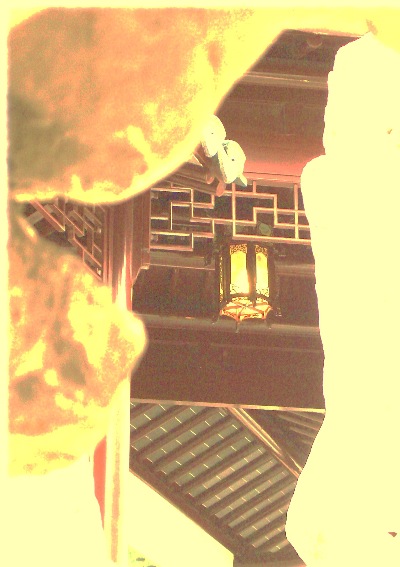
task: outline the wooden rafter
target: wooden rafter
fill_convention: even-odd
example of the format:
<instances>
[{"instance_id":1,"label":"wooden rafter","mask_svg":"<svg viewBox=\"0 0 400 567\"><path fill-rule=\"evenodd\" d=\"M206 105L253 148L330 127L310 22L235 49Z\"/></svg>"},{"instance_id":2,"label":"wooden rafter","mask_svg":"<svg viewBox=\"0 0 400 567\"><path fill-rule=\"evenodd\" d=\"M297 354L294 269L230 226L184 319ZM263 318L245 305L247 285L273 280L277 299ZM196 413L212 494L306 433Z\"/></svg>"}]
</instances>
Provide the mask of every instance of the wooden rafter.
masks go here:
<instances>
[{"instance_id":1,"label":"wooden rafter","mask_svg":"<svg viewBox=\"0 0 400 567\"><path fill-rule=\"evenodd\" d=\"M290 451L284 444L281 439L279 445L276 440L271 436L269 432L262 428L259 423L255 420L243 409L233 408L229 408L230 413L233 415L261 441L281 464L297 479L302 471L302 466Z\"/></svg>"}]
</instances>

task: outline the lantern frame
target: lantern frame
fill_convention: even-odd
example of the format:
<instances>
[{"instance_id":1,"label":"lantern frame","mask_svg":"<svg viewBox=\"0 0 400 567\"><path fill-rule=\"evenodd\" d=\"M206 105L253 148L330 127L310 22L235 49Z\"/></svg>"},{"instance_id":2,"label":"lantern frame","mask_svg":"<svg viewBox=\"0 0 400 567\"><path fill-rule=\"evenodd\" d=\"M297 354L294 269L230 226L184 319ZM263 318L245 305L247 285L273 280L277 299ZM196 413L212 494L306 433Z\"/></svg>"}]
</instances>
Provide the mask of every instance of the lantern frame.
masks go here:
<instances>
[{"instance_id":1,"label":"lantern frame","mask_svg":"<svg viewBox=\"0 0 400 567\"><path fill-rule=\"evenodd\" d=\"M248 319L257 319L269 322L274 312L274 305L276 297L276 283L274 259L272 247L254 242L231 241L222 245L219 250L216 263L219 304L219 317L226 316L234 319L237 325L241 322ZM248 281L248 292L240 289L236 293L232 288L232 256L238 252L246 252L246 269ZM257 256L260 252L265 256L268 279L268 288L260 289L260 285L257 285Z\"/></svg>"}]
</instances>

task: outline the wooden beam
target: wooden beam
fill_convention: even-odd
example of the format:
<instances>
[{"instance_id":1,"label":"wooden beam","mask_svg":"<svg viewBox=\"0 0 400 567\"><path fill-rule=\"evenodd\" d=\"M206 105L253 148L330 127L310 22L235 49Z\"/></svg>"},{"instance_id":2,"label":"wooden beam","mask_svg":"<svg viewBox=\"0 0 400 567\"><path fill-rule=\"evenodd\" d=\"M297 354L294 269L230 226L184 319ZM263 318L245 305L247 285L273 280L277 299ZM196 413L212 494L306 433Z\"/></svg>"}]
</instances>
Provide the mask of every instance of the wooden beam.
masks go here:
<instances>
[{"instance_id":1,"label":"wooden beam","mask_svg":"<svg viewBox=\"0 0 400 567\"><path fill-rule=\"evenodd\" d=\"M254 544L264 536L271 532L278 527L281 528L280 534L283 535L283 541L280 543L286 542L286 538L284 529L286 518L285 514L289 506L292 494L281 496L277 501L272 504L267 506L265 512L263 509L257 512L254 516L254 523L265 520L266 516L265 514L270 510L283 512L285 513L268 524L258 529L252 534L246 538L250 545ZM261 555L263 552L263 544L256 547L257 553ZM272 548L271 548L266 551L272 551ZM246 522L249 523L250 519Z\"/></svg>"},{"instance_id":2,"label":"wooden beam","mask_svg":"<svg viewBox=\"0 0 400 567\"><path fill-rule=\"evenodd\" d=\"M240 468L222 480L216 483L198 496L195 496L196 501L201 504L204 504L213 497L221 493L243 478L243 470ZM270 455L263 453L246 465L246 476L257 470L262 465L264 465L269 462ZM187 494L187 490L185 486L185 491Z\"/></svg>"},{"instance_id":3,"label":"wooden beam","mask_svg":"<svg viewBox=\"0 0 400 567\"><path fill-rule=\"evenodd\" d=\"M241 459L245 458L255 452L258 448L257 444L253 441L243 448L236 452L228 458L224 458L219 464L214 466L211 468L206 470L183 485L182 490L186 494L190 492L193 488L198 487L214 478L220 474L224 474L229 470L231 466L237 464Z\"/></svg>"},{"instance_id":4,"label":"wooden beam","mask_svg":"<svg viewBox=\"0 0 400 567\"><path fill-rule=\"evenodd\" d=\"M251 416L262 430L266 431L279 447L284 447L297 463L302 467L304 467L309 450L301 443L300 444L297 436L292 430L287 428L289 424L281 419L282 412L250 411ZM306 432L311 435L310 446L314 442L317 432L320 427L320 423L315 425L316 429L314 435L308 431ZM284 414L290 416L295 414L293 412L286 413Z\"/></svg>"},{"instance_id":5,"label":"wooden beam","mask_svg":"<svg viewBox=\"0 0 400 567\"><path fill-rule=\"evenodd\" d=\"M259 71L248 71L241 80L242 84L252 84L264 86L280 87L289 88L327 91L328 87L327 82L327 77L323 77L310 75L290 74L286 74L273 72Z\"/></svg>"},{"instance_id":6,"label":"wooden beam","mask_svg":"<svg viewBox=\"0 0 400 567\"><path fill-rule=\"evenodd\" d=\"M239 505L229 512L224 515L221 521L222 525L230 525L231 523L241 519L242 515L254 510L257 506L265 504L269 496L276 494L274 485L271 485L267 490L263 491L257 495ZM276 464L267 471L263 473L264 478L267 480L271 479L281 471L279 464Z\"/></svg>"},{"instance_id":7,"label":"wooden beam","mask_svg":"<svg viewBox=\"0 0 400 567\"><path fill-rule=\"evenodd\" d=\"M150 265L150 208L151 196L149 190L140 194L130 201L132 208L133 220L132 231L133 231L131 244L132 248L132 252L130 256L131 266L131 271L132 283L134 283L141 269L148 269Z\"/></svg>"},{"instance_id":8,"label":"wooden beam","mask_svg":"<svg viewBox=\"0 0 400 567\"><path fill-rule=\"evenodd\" d=\"M235 322L229 318L221 318L214 323L211 318L195 318L191 317L167 315L158 315L143 313L141 317L147 327L153 333L159 330L165 333L170 329L175 336L177 331L184 331L184 334L190 336L195 332L200 331L205 331L209 334L216 336L229 336L231 340L236 335L241 344L249 334L254 342L256 336L262 336L264 341L268 341L277 337L281 340L281 337L293 337L295 341L299 341L303 338L308 340L314 339L313 344L320 350L322 350L319 328L315 326L278 323L273 322L270 328L259 321L245 321L240 324L237 332Z\"/></svg>"},{"instance_id":9,"label":"wooden beam","mask_svg":"<svg viewBox=\"0 0 400 567\"><path fill-rule=\"evenodd\" d=\"M302 465L290 451L282 439L280 439L279 443L272 437L270 433L259 425L245 410L236 408L230 408L230 413L236 417L254 435L264 444L273 455L296 479L299 477L302 470Z\"/></svg>"},{"instance_id":10,"label":"wooden beam","mask_svg":"<svg viewBox=\"0 0 400 567\"><path fill-rule=\"evenodd\" d=\"M319 336L283 336L276 333L244 334L217 332L210 324L206 330L148 328L149 346L140 366L135 372L131 385L131 398L133 402L163 403L175 403L187 405L194 405L273 409L324 410L324 401L322 389L323 353Z\"/></svg>"},{"instance_id":11,"label":"wooden beam","mask_svg":"<svg viewBox=\"0 0 400 567\"><path fill-rule=\"evenodd\" d=\"M145 459L152 453L156 452L169 443L175 441L181 435L188 432L194 427L216 413L214 409L209 408L200 411L191 418L182 422L179 426L174 427L173 429L156 440L154 440L146 446L138 451L137 454L141 460ZM135 432L131 432L131 446L136 440ZM132 411L131 413L131 424L132 422ZM170 414L168 411L168 417ZM186 482L185 487L186 488Z\"/></svg>"},{"instance_id":12,"label":"wooden beam","mask_svg":"<svg viewBox=\"0 0 400 567\"><path fill-rule=\"evenodd\" d=\"M164 250L151 250L150 255L150 262L151 266L156 266L187 269L195 269L213 273L215 270L215 263L214 258L211 258L210 263L205 265L204 257L195 254L188 256L176 252ZM314 264L306 264L298 262L293 262L278 260L275 263L275 271L277 276L304 278L309 278L315 280L315 268Z\"/></svg>"},{"instance_id":13,"label":"wooden beam","mask_svg":"<svg viewBox=\"0 0 400 567\"><path fill-rule=\"evenodd\" d=\"M231 434L215 446L211 446L204 452L190 460L189 462L182 465L175 471L168 475L169 482L175 481L188 472L190 472L194 466L201 465L205 458L215 457L218 452L229 447L233 444L241 440L244 432L239 430ZM208 440L211 435L207 428L203 433L197 435L190 441L179 446L172 452L159 459L154 468L160 473L165 466L170 464L177 460L186 453L200 446ZM227 418L222 421L226 426L233 425L234 421Z\"/></svg>"}]
</instances>

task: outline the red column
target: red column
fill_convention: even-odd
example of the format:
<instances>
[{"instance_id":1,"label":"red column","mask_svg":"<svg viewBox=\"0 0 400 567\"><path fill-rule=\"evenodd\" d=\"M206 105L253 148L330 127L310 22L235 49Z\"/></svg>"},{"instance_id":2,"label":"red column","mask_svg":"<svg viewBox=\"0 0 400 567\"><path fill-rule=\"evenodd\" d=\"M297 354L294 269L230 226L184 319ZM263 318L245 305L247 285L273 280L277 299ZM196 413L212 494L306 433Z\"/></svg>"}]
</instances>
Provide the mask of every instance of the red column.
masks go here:
<instances>
[{"instance_id":1,"label":"red column","mask_svg":"<svg viewBox=\"0 0 400 567\"><path fill-rule=\"evenodd\" d=\"M93 471L95 483L95 492L100 508L109 556L117 565L126 566L128 558L128 548L126 524L124 510L125 494L129 472L130 398L129 375L126 384L122 384L111 413L110 423L107 435L98 445L94 453ZM107 264L107 283L112 288L113 300L124 309L131 310L131 292L133 280L132 272L133 254L132 245L139 237L139 242L143 242L145 234L149 240L148 231L149 218L134 218L134 212L142 210L137 206L135 210L132 200L110 207L106 230L107 240L107 258L104 259ZM142 262L140 254L139 263L135 270L135 278Z\"/></svg>"},{"instance_id":2,"label":"red column","mask_svg":"<svg viewBox=\"0 0 400 567\"><path fill-rule=\"evenodd\" d=\"M105 492L106 470L106 450L107 446L105 437L97 446L94 453L93 469L95 489L95 494L99 504L102 519L103 527L104 527L105 499Z\"/></svg>"}]
</instances>

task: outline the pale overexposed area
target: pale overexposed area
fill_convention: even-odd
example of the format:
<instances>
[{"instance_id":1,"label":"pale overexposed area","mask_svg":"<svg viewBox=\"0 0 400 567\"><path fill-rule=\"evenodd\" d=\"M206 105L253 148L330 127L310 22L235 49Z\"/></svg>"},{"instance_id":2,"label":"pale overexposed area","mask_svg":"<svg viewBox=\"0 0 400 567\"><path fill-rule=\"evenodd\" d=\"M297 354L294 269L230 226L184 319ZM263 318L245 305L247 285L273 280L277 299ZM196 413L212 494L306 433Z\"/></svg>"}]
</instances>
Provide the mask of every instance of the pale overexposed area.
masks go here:
<instances>
[{"instance_id":1,"label":"pale overexposed area","mask_svg":"<svg viewBox=\"0 0 400 567\"><path fill-rule=\"evenodd\" d=\"M127 492L127 519L129 534L129 544L161 567L202 567L206 565L218 567L233 567L233 554L216 541L196 524L168 502L133 474L130 473Z\"/></svg>"}]
</instances>

